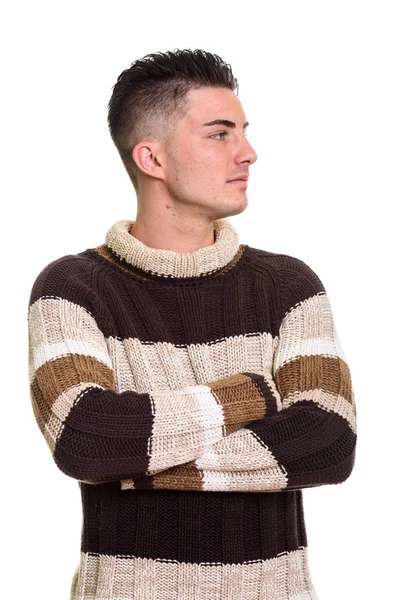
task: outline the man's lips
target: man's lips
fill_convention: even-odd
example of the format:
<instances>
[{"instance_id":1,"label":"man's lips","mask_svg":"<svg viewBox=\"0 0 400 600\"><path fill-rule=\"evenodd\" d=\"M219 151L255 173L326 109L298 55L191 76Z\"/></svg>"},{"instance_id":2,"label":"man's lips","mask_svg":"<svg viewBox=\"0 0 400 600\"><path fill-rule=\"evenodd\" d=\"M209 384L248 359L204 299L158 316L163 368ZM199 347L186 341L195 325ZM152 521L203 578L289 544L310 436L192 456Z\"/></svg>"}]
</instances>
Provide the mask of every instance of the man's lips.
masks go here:
<instances>
[{"instance_id":1,"label":"man's lips","mask_svg":"<svg viewBox=\"0 0 400 600\"><path fill-rule=\"evenodd\" d=\"M236 182L238 181L247 182L249 177L248 176L244 176L242 177L237 178L227 181L230 182Z\"/></svg>"},{"instance_id":2,"label":"man's lips","mask_svg":"<svg viewBox=\"0 0 400 600\"><path fill-rule=\"evenodd\" d=\"M228 183L230 183L236 185L243 185L247 186L247 179L249 178L239 178L241 179L237 179L228 181Z\"/></svg>"}]
</instances>

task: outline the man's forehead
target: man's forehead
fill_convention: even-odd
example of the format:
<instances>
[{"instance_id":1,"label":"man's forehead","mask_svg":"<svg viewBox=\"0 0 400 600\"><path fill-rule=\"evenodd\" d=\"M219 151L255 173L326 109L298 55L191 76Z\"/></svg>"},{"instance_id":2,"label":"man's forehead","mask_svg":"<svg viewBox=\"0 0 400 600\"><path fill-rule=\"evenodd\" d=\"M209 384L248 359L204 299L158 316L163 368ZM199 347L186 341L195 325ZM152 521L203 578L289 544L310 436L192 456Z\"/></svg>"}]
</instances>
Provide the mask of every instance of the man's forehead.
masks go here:
<instances>
[{"instance_id":1,"label":"man's forehead","mask_svg":"<svg viewBox=\"0 0 400 600\"><path fill-rule=\"evenodd\" d=\"M191 90L190 104L190 108L187 115L191 121L201 128L219 124L228 127L240 126L245 119L245 116L240 101L232 90L217 88L202 88L197 90Z\"/></svg>"}]
</instances>

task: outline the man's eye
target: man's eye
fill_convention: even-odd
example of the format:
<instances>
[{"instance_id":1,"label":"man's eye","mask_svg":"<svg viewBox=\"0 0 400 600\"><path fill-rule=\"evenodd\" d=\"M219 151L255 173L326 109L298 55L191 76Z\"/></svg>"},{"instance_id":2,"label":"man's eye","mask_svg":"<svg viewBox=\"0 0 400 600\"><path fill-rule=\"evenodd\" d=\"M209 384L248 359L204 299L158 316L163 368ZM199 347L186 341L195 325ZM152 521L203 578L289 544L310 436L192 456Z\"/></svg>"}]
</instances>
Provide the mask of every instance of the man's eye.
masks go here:
<instances>
[{"instance_id":1,"label":"man's eye","mask_svg":"<svg viewBox=\"0 0 400 600\"><path fill-rule=\"evenodd\" d=\"M224 131L226 132L222 132L211 135L210 137L213 138L216 136L224 136L228 135L228 132ZM245 137L247 137L247 133L244 131L243 133Z\"/></svg>"},{"instance_id":2,"label":"man's eye","mask_svg":"<svg viewBox=\"0 0 400 600\"><path fill-rule=\"evenodd\" d=\"M214 138L216 136L223 136L227 135L228 132L219 132L221 133L217 133L210 136L212 138Z\"/></svg>"}]
</instances>

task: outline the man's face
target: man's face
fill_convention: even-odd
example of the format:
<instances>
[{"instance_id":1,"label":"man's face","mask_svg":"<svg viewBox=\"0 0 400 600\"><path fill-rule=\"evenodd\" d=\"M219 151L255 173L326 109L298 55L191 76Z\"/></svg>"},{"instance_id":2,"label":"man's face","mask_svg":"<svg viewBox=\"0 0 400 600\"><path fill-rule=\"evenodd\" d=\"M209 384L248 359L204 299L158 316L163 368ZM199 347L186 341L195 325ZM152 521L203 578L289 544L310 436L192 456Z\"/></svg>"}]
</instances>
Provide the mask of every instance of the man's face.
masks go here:
<instances>
[{"instance_id":1,"label":"man's face","mask_svg":"<svg viewBox=\"0 0 400 600\"><path fill-rule=\"evenodd\" d=\"M197 206L196 213L215 219L240 213L247 207L247 183L243 181L230 182L238 177L249 177L249 166L257 160L257 156L246 137L246 118L239 100L235 93L229 89L205 87L188 92L189 109L184 117L178 122L175 134L167 147L164 181L171 199L184 205ZM218 120L230 121L235 126L224 123L209 124Z\"/></svg>"}]
</instances>

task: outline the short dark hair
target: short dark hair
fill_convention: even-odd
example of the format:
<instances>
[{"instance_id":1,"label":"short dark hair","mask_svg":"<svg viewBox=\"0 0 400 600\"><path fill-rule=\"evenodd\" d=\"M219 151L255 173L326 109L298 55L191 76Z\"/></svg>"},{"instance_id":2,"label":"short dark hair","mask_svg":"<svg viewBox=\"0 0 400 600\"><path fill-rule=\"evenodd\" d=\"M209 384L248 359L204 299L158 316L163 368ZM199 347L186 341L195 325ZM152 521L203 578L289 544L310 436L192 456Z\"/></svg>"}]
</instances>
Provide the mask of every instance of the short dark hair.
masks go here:
<instances>
[{"instance_id":1,"label":"short dark hair","mask_svg":"<svg viewBox=\"0 0 400 600\"><path fill-rule=\"evenodd\" d=\"M219 56L200 49L176 49L163 53L159 52L147 55L133 62L130 67L120 74L114 87L108 106L108 126L113 141L116 146L133 185L137 190L139 170L132 156L134 146L145 138L154 139L167 143L172 138L178 122L187 112L189 105L186 97L189 90L204 87L222 87L234 91L239 88L238 83L232 72L231 65L224 62Z\"/></svg>"}]
</instances>

